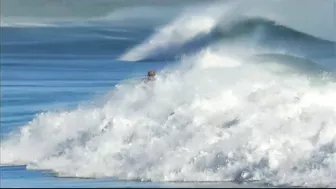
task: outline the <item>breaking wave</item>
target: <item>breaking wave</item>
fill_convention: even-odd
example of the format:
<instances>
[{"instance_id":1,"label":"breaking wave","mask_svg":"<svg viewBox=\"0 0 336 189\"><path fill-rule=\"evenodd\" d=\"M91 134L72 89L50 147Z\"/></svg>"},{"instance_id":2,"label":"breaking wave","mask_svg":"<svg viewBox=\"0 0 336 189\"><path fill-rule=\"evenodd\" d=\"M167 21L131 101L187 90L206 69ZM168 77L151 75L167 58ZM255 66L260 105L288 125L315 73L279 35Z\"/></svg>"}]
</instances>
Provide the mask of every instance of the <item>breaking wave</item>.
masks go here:
<instances>
[{"instance_id":1,"label":"breaking wave","mask_svg":"<svg viewBox=\"0 0 336 189\"><path fill-rule=\"evenodd\" d=\"M119 84L101 99L68 110L42 112L12 135L1 141L1 164L27 164L29 169L49 169L54 171L60 176L85 177L114 177L119 179L161 181L232 181L240 183L258 180L273 185L336 187L336 87L335 72L321 65L320 58L326 56L333 57L335 42L320 36L328 36L326 32L307 32L291 27L289 23L279 22L279 17L263 14L241 15L231 6L219 6L204 8L200 13L198 8L189 9L174 20L155 32L140 44L131 48L119 57L123 61L141 61L151 59L167 60L178 55L177 64L171 65L158 72L156 81L146 84L130 79Z\"/></svg>"}]
</instances>

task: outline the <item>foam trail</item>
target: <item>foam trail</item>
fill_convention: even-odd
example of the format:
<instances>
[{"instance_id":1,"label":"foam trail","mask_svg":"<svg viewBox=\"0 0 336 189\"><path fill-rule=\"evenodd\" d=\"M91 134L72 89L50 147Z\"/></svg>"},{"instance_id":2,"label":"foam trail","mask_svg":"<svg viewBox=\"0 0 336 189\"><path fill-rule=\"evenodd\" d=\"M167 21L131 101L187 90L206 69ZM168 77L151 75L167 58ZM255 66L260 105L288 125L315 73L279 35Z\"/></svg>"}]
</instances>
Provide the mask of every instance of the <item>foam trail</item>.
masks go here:
<instances>
[{"instance_id":1,"label":"foam trail","mask_svg":"<svg viewBox=\"0 0 336 189\"><path fill-rule=\"evenodd\" d=\"M91 177L111 176L121 179L137 179L157 181L230 181L240 182L259 180L273 184L284 184L305 186L336 187L336 99L336 82L326 80L322 85L312 85L307 75L288 74L284 80L283 75L277 75L258 65L248 63L223 53L207 50L195 56L185 57L180 65L165 69L159 74L156 82L148 86L131 83L125 83L118 86L101 102L88 106L82 106L73 110L57 112L48 112L41 114L22 128L19 134L1 142L1 164L28 164L28 168L45 169L52 169L62 176Z\"/></svg>"}]
</instances>

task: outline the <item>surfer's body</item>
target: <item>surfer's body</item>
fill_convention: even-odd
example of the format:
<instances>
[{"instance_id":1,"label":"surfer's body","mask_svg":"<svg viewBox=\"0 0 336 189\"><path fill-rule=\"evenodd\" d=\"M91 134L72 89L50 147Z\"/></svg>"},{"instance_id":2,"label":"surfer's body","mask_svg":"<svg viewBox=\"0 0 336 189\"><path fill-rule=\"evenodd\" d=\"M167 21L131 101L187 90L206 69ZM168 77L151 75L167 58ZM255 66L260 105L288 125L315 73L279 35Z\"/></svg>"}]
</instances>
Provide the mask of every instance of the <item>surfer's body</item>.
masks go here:
<instances>
[{"instance_id":1,"label":"surfer's body","mask_svg":"<svg viewBox=\"0 0 336 189\"><path fill-rule=\"evenodd\" d=\"M155 75L156 75L155 71L148 71L147 76L148 77L144 79L144 83L148 83L148 82L156 80L155 79Z\"/></svg>"}]
</instances>

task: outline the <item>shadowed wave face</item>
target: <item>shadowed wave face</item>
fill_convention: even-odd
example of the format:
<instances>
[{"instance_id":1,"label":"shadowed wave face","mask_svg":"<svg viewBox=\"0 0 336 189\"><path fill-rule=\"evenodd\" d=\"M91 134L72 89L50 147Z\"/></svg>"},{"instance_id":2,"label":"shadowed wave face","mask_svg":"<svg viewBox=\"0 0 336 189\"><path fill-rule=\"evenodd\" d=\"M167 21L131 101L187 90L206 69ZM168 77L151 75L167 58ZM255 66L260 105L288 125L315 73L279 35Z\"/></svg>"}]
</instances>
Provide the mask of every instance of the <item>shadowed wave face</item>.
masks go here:
<instances>
[{"instance_id":1,"label":"shadowed wave face","mask_svg":"<svg viewBox=\"0 0 336 189\"><path fill-rule=\"evenodd\" d=\"M149 62L168 65L157 72L155 81L147 85L131 79L119 83L105 95L73 108L38 113L30 122L24 124L1 140L1 164L25 164L31 169L51 169L59 176L84 177L112 177L129 180L170 181L228 181L240 183L256 181L277 186L336 187L336 179L336 92L335 73L336 67L335 38L332 26L334 14L331 8L334 0L235 1L130 1L54 1L42 5L46 7L42 12L33 11L45 1L3 1L1 5L4 18L1 23L1 51L3 57L20 56L28 59L33 56L73 59L77 57L100 58L117 62L120 67L130 64L141 66ZM105 69L92 62L86 69ZM57 68L58 64L54 61L50 66ZM48 13L52 6L56 11Z\"/></svg>"}]
</instances>

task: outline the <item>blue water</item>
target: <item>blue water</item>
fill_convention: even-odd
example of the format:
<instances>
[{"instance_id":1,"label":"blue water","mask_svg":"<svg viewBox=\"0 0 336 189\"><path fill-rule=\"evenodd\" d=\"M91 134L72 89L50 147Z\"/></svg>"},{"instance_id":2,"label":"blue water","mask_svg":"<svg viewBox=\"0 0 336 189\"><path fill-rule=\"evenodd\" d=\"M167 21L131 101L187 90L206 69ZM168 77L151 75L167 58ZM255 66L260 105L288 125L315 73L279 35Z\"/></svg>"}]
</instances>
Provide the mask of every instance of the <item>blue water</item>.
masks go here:
<instances>
[{"instance_id":1,"label":"blue water","mask_svg":"<svg viewBox=\"0 0 336 189\"><path fill-rule=\"evenodd\" d=\"M50 4L32 0L24 6L17 6L21 0L3 0L1 5L3 10L0 31L0 61L1 95L0 128L1 144L0 187L271 187L334 187L336 178L336 104L334 100L336 89L336 37L329 30L332 0L320 4L316 1L310 0L300 6L300 10L292 10L293 5L288 0L278 4L255 1L257 8L252 9L249 3L242 3L236 13L226 13L229 1L214 5L212 1L187 1L155 2L144 0L134 3L127 1L86 0L81 3L74 2ZM139 87L148 70L157 70L157 81L152 85ZM286 15L278 11L279 5L287 11ZM314 16L310 14L315 9L322 13ZM95 130L105 124L107 131ZM257 17L243 17L246 12ZM321 73L331 76L326 80Z\"/></svg>"},{"instance_id":2,"label":"blue water","mask_svg":"<svg viewBox=\"0 0 336 189\"><path fill-rule=\"evenodd\" d=\"M101 44L104 40L95 41L96 46L90 44L91 35L96 35L95 28L6 28L1 28L1 43L2 47L1 56L1 137L2 141L12 132L16 132L20 127L34 118L38 113L46 111L67 109L75 107L81 103L86 103L103 95L112 89L116 84L125 79L130 78L142 79L146 74L147 70L152 69L156 70L162 68L165 64L157 64L152 62L134 63L126 63L115 60L118 53L125 49L119 47L125 43L118 40ZM119 181L114 179L100 179L94 180L63 178L58 178L53 174L42 171L28 171L25 166L1 166L1 187L158 187L158 184ZM73 42L68 36L79 35L79 31L88 33L88 39L79 39L82 43ZM62 40L66 41L63 47L58 47L56 43L62 43ZM109 32L110 36L115 36L114 32ZM99 28L104 31L112 28ZM56 39L54 45L52 39Z\"/></svg>"}]
</instances>

